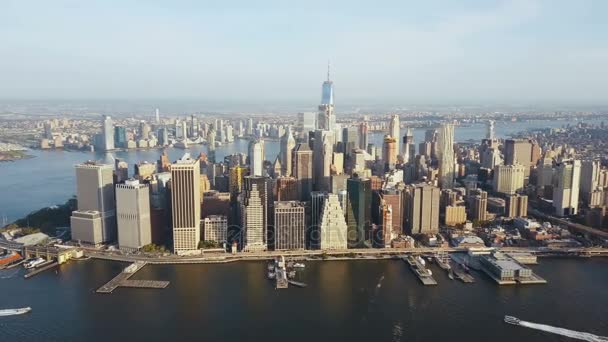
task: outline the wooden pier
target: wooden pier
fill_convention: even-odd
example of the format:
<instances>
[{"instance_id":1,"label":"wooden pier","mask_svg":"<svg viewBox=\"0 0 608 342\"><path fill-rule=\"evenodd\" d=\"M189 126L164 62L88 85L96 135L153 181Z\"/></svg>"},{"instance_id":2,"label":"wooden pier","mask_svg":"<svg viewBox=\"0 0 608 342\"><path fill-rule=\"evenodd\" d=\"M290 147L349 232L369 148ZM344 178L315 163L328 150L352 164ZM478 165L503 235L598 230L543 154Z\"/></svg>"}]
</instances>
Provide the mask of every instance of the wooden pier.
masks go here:
<instances>
[{"instance_id":1,"label":"wooden pier","mask_svg":"<svg viewBox=\"0 0 608 342\"><path fill-rule=\"evenodd\" d=\"M437 285L437 281L432 277L432 273L423 265L418 261L416 257L409 255L411 256L403 256L402 259L404 262L408 263L412 271L419 279L424 285L428 286Z\"/></svg>"},{"instance_id":2,"label":"wooden pier","mask_svg":"<svg viewBox=\"0 0 608 342\"><path fill-rule=\"evenodd\" d=\"M52 261L48 262L44 265L34 270L29 272L24 275L24 278L27 279L36 275L43 272L56 267L60 265L58 264L60 263Z\"/></svg>"},{"instance_id":3,"label":"wooden pier","mask_svg":"<svg viewBox=\"0 0 608 342\"><path fill-rule=\"evenodd\" d=\"M160 289L165 288L169 285L169 281L141 280L129 280L135 273L143 268L147 264L144 262L136 262L127 267L115 277L99 288L96 292L107 294L112 293L117 287L142 288Z\"/></svg>"}]
</instances>

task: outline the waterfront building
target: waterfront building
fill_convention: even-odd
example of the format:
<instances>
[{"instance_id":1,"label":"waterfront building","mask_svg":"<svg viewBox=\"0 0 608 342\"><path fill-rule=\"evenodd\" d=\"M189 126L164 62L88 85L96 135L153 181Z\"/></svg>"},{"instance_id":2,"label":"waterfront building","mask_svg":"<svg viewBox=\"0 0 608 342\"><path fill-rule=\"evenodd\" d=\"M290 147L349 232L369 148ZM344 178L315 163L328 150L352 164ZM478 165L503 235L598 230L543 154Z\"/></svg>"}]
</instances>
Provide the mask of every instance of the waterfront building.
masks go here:
<instances>
[{"instance_id":1,"label":"waterfront building","mask_svg":"<svg viewBox=\"0 0 608 342\"><path fill-rule=\"evenodd\" d=\"M405 230L408 235L425 234L434 234L438 232L439 228L439 217L441 192L439 188L428 184L421 183L407 186L405 189Z\"/></svg>"},{"instance_id":2,"label":"waterfront building","mask_svg":"<svg viewBox=\"0 0 608 342\"><path fill-rule=\"evenodd\" d=\"M589 159L581 161L581 169L580 196L583 201L590 206L593 202L593 206L601 205L601 200L599 205L597 200L593 201L592 202L592 195L598 188L601 192L601 187L599 186L601 165L599 159Z\"/></svg>"},{"instance_id":3,"label":"waterfront building","mask_svg":"<svg viewBox=\"0 0 608 342\"><path fill-rule=\"evenodd\" d=\"M525 166L518 164L513 165L496 165L494 169L493 188L494 191L508 195L512 195L522 190L524 186Z\"/></svg>"},{"instance_id":4,"label":"waterfront building","mask_svg":"<svg viewBox=\"0 0 608 342\"><path fill-rule=\"evenodd\" d=\"M400 124L399 115L394 113L391 117L389 124L389 135L396 140L400 137ZM395 155L399 155L400 151L399 150L399 144L395 143Z\"/></svg>"},{"instance_id":5,"label":"waterfront building","mask_svg":"<svg viewBox=\"0 0 608 342\"><path fill-rule=\"evenodd\" d=\"M455 175L454 148L453 150L454 140L454 125L445 123L440 127L437 139L437 158L439 162L439 186L443 189L449 189L453 187Z\"/></svg>"},{"instance_id":6,"label":"waterfront building","mask_svg":"<svg viewBox=\"0 0 608 342\"><path fill-rule=\"evenodd\" d=\"M245 176L243 179L243 192L246 198L250 198L254 183L256 186L257 194L261 199L261 206L262 210L261 214L263 220L262 224L265 237L267 234L267 229L271 228L274 217L273 212L274 200L273 187L269 178L257 176Z\"/></svg>"},{"instance_id":7,"label":"waterfront building","mask_svg":"<svg viewBox=\"0 0 608 342\"><path fill-rule=\"evenodd\" d=\"M263 164L264 160L264 140L258 140L254 140L250 141L248 151L249 162L251 175L256 176L261 176L265 175L264 166Z\"/></svg>"},{"instance_id":8,"label":"waterfront building","mask_svg":"<svg viewBox=\"0 0 608 342\"><path fill-rule=\"evenodd\" d=\"M215 242L219 244L227 243L228 229L228 221L227 216L223 215L208 215L203 220L203 241Z\"/></svg>"},{"instance_id":9,"label":"waterfront building","mask_svg":"<svg viewBox=\"0 0 608 342\"><path fill-rule=\"evenodd\" d=\"M282 175L288 176L292 176L292 159L293 149L295 148L296 144L291 127L289 126L285 134L282 136L280 144L280 161L282 168Z\"/></svg>"},{"instance_id":10,"label":"waterfront building","mask_svg":"<svg viewBox=\"0 0 608 342\"><path fill-rule=\"evenodd\" d=\"M72 239L74 241L80 243L98 246L104 243L103 226L101 213L99 211L91 210L78 210L72 212L70 219L70 224Z\"/></svg>"},{"instance_id":11,"label":"waterfront building","mask_svg":"<svg viewBox=\"0 0 608 342\"><path fill-rule=\"evenodd\" d=\"M129 251L138 250L144 246L152 243L151 230L150 199L149 185L140 183L138 180L128 180L123 184L116 184L116 200L118 236L118 243L120 249Z\"/></svg>"},{"instance_id":12,"label":"waterfront building","mask_svg":"<svg viewBox=\"0 0 608 342\"><path fill-rule=\"evenodd\" d=\"M200 205L201 201L200 196L200 163L198 159L192 159L187 152L183 157L171 165L171 196L172 216L173 248L175 253L180 254L197 250L200 239Z\"/></svg>"},{"instance_id":13,"label":"waterfront building","mask_svg":"<svg viewBox=\"0 0 608 342\"><path fill-rule=\"evenodd\" d=\"M253 183L247 192L241 194L241 205L242 239L243 251L263 251L267 249L267 237L264 223L265 221L265 210L264 210L266 201L262 197L256 183Z\"/></svg>"},{"instance_id":14,"label":"waterfront building","mask_svg":"<svg viewBox=\"0 0 608 342\"><path fill-rule=\"evenodd\" d=\"M580 160L565 160L558 163L556 167L557 170L556 181L553 188L553 204L556 216L563 216L576 215L578 211L579 192L581 171L581 164Z\"/></svg>"},{"instance_id":15,"label":"waterfront building","mask_svg":"<svg viewBox=\"0 0 608 342\"><path fill-rule=\"evenodd\" d=\"M302 202L296 201L280 201L274 202L274 228L275 250L284 250L305 249L305 231L306 227L305 218L305 206Z\"/></svg>"},{"instance_id":16,"label":"waterfront building","mask_svg":"<svg viewBox=\"0 0 608 342\"><path fill-rule=\"evenodd\" d=\"M110 116L105 115L103 116L102 129L103 147L104 151L114 150L115 146L114 145L114 131L113 122Z\"/></svg>"},{"instance_id":17,"label":"waterfront building","mask_svg":"<svg viewBox=\"0 0 608 342\"><path fill-rule=\"evenodd\" d=\"M307 201L310 197L310 193L312 192L313 162L313 153L308 144L309 143L299 143L294 150L294 162L293 175L298 181L298 185L299 197L301 201Z\"/></svg>"},{"instance_id":18,"label":"waterfront building","mask_svg":"<svg viewBox=\"0 0 608 342\"><path fill-rule=\"evenodd\" d=\"M76 174L77 199L78 207L77 212L89 212L89 214L76 215L76 221L81 218L91 224L87 225L86 228L95 229L102 229L98 232L85 232L81 229L86 227L82 225L78 225L76 229L72 231L72 239L76 241L80 240L87 243L97 244L115 241L117 233L116 228L116 209L115 194L113 180L113 165L109 164L99 164L91 161L75 166ZM87 241L90 237L95 237L95 241ZM98 212L98 215L91 214L90 212ZM99 226L98 217L101 221Z\"/></svg>"},{"instance_id":19,"label":"waterfront building","mask_svg":"<svg viewBox=\"0 0 608 342\"><path fill-rule=\"evenodd\" d=\"M126 128L123 126L118 125L114 127L114 146L118 148L126 148L127 146L127 139Z\"/></svg>"},{"instance_id":20,"label":"waterfront building","mask_svg":"<svg viewBox=\"0 0 608 342\"><path fill-rule=\"evenodd\" d=\"M347 207L347 211L346 215L348 228L348 242L349 248L359 247L363 247L365 243L370 237L371 222L370 218L371 198L371 180L368 178L361 178L356 172L352 177L347 180L347 190L348 196Z\"/></svg>"},{"instance_id":21,"label":"waterfront building","mask_svg":"<svg viewBox=\"0 0 608 342\"><path fill-rule=\"evenodd\" d=\"M348 241L347 236L348 232L348 228L342 206L336 194L328 194L323 204L323 208L321 214L319 233L320 240L318 244L321 250L344 249L348 248Z\"/></svg>"}]
</instances>

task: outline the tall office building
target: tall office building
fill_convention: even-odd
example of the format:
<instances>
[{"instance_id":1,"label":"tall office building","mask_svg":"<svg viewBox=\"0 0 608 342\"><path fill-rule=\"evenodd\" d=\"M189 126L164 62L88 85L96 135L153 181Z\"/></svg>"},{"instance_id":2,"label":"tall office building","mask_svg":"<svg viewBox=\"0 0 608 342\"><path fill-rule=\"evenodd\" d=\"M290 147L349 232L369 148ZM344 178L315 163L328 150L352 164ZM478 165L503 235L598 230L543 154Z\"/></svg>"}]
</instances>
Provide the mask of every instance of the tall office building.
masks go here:
<instances>
[{"instance_id":1,"label":"tall office building","mask_svg":"<svg viewBox=\"0 0 608 342\"><path fill-rule=\"evenodd\" d=\"M321 103L318 108L317 125L317 129L325 130L334 131L336 124L336 119L334 111L334 100L333 83L330 79L329 66L328 67L327 80L323 83L322 88L322 98Z\"/></svg>"},{"instance_id":2,"label":"tall office building","mask_svg":"<svg viewBox=\"0 0 608 342\"><path fill-rule=\"evenodd\" d=\"M487 211L488 197L487 192L480 189L475 189L470 192L469 201L471 220L484 221L487 219Z\"/></svg>"},{"instance_id":3,"label":"tall office building","mask_svg":"<svg viewBox=\"0 0 608 342\"><path fill-rule=\"evenodd\" d=\"M294 162L293 175L298 181L298 187L299 197L301 201L308 201L312 190L313 167L313 153L308 144L309 143L299 143L293 151L293 160Z\"/></svg>"},{"instance_id":4,"label":"tall office building","mask_svg":"<svg viewBox=\"0 0 608 342\"><path fill-rule=\"evenodd\" d=\"M309 249L317 249L319 245L319 230L321 222L321 216L324 203L327 197L328 193L323 191L313 191L310 195L310 223L307 228L307 241Z\"/></svg>"},{"instance_id":5,"label":"tall office building","mask_svg":"<svg viewBox=\"0 0 608 342\"><path fill-rule=\"evenodd\" d=\"M294 201L299 199L298 187L298 183L296 177L289 177L283 176L276 179L276 189L277 201Z\"/></svg>"},{"instance_id":6,"label":"tall office building","mask_svg":"<svg viewBox=\"0 0 608 342\"><path fill-rule=\"evenodd\" d=\"M270 224L273 218L272 216L272 208L274 204L274 198L270 179L266 177L256 176L245 176L243 179L243 193L246 198L251 198L254 184L256 188L257 194L261 199L261 210L263 230L265 235Z\"/></svg>"},{"instance_id":7,"label":"tall office building","mask_svg":"<svg viewBox=\"0 0 608 342\"><path fill-rule=\"evenodd\" d=\"M244 251L262 251L267 249L267 238L264 224L265 220L264 215L265 200L261 196L258 190L258 185L254 183L248 192L241 194L241 213L243 248Z\"/></svg>"},{"instance_id":8,"label":"tall office building","mask_svg":"<svg viewBox=\"0 0 608 342\"><path fill-rule=\"evenodd\" d=\"M337 194L328 194L323 204L321 215L319 231L319 238L318 245L321 250L325 250L346 249L348 246L348 241L347 237L348 231L348 227L345 220L345 216Z\"/></svg>"},{"instance_id":9,"label":"tall office building","mask_svg":"<svg viewBox=\"0 0 608 342\"><path fill-rule=\"evenodd\" d=\"M223 215L207 215L203 220L203 240L206 241L215 242L221 244L227 242L228 230L228 221L227 216Z\"/></svg>"},{"instance_id":10,"label":"tall office building","mask_svg":"<svg viewBox=\"0 0 608 342\"><path fill-rule=\"evenodd\" d=\"M599 187L601 165L599 159L594 159L592 160L583 160L581 164L581 174L580 191L580 195L585 203L589 204L592 202L591 199L592 193L596 190L601 189L600 185Z\"/></svg>"},{"instance_id":11,"label":"tall office building","mask_svg":"<svg viewBox=\"0 0 608 342\"><path fill-rule=\"evenodd\" d=\"M291 127L290 125L286 132L282 137L280 143L280 161L282 168L282 174L285 176L292 176L292 154L294 147L295 149L296 144Z\"/></svg>"},{"instance_id":12,"label":"tall office building","mask_svg":"<svg viewBox=\"0 0 608 342\"><path fill-rule=\"evenodd\" d=\"M127 148L127 141L126 128L123 126L118 126L118 125L114 127L114 146L117 148Z\"/></svg>"},{"instance_id":13,"label":"tall office building","mask_svg":"<svg viewBox=\"0 0 608 342\"><path fill-rule=\"evenodd\" d=\"M359 149L366 149L368 145L368 135L369 127L368 123L365 121L361 123L360 122L359 129L359 146L358 144Z\"/></svg>"},{"instance_id":14,"label":"tall office building","mask_svg":"<svg viewBox=\"0 0 608 342\"><path fill-rule=\"evenodd\" d=\"M505 216L510 218L525 217L527 216L528 196L524 195L517 195L513 195L507 196L505 203Z\"/></svg>"},{"instance_id":15,"label":"tall office building","mask_svg":"<svg viewBox=\"0 0 608 342\"><path fill-rule=\"evenodd\" d=\"M525 169L527 168L522 165L517 164L515 165L495 165L494 171L493 188L495 192L504 193L502 194L512 195L523 189L524 185L524 181Z\"/></svg>"},{"instance_id":16,"label":"tall office building","mask_svg":"<svg viewBox=\"0 0 608 342\"><path fill-rule=\"evenodd\" d=\"M495 124L494 120L488 120L488 122L486 124L486 139L489 140L494 140L495 138Z\"/></svg>"},{"instance_id":17,"label":"tall office building","mask_svg":"<svg viewBox=\"0 0 608 342\"><path fill-rule=\"evenodd\" d=\"M455 226L459 224L463 224L467 221L466 211L466 207L459 205L447 205L445 208L445 224L448 226Z\"/></svg>"},{"instance_id":18,"label":"tall office building","mask_svg":"<svg viewBox=\"0 0 608 342\"><path fill-rule=\"evenodd\" d=\"M439 224L440 196L441 192L439 188L428 184L417 184L406 187L405 192L405 230L409 235L418 234L434 234L438 232L439 228Z\"/></svg>"},{"instance_id":19,"label":"tall office building","mask_svg":"<svg viewBox=\"0 0 608 342\"><path fill-rule=\"evenodd\" d=\"M553 204L556 216L563 216L576 215L578 211L579 190L581 179L581 164L580 160L564 160L557 164L556 184L554 184L553 197Z\"/></svg>"},{"instance_id":20,"label":"tall office building","mask_svg":"<svg viewBox=\"0 0 608 342\"><path fill-rule=\"evenodd\" d=\"M440 127L437 142L437 157L439 164L439 186L443 189L451 189L454 184L455 172L454 151L453 147L454 143L454 125L446 123Z\"/></svg>"},{"instance_id":21,"label":"tall office building","mask_svg":"<svg viewBox=\"0 0 608 342\"><path fill-rule=\"evenodd\" d=\"M172 216L173 242L173 248L175 253L180 254L195 250L197 250L200 239L200 205L201 201L200 196L200 164L199 159L192 159L187 152L183 157L171 165L171 194Z\"/></svg>"},{"instance_id":22,"label":"tall office building","mask_svg":"<svg viewBox=\"0 0 608 342\"><path fill-rule=\"evenodd\" d=\"M109 164L100 164L93 162L87 162L76 166L77 199L78 209L72 213L71 223L72 235L72 240L95 245L108 242L115 241L117 233L116 228L116 211L115 194L113 180L113 165Z\"/></svg>"},{"instance_id":23,"label":"tall office building","mask_svg":"<svg viewBox=\"0 0 608 342\"><path fill-rule=\"evenodd\" d=\"M305 135L310 131L312 131L316 129L316 118L317 114L313 112L301 112L303 113L298 113L298 129L303 133L301 134Z\"/></svg>"},{"instance_id":24,"label":"tall office building","mask_svg":"<svg viewBox=\"0 0 608 342\"><path fill-rule=\"evenodd\" d=\"M110 116L105 115L103 116L102 129L103 143L104 151L109 151L114 149L115 148L114 143L114 131L113 122Z\"/></svg>"},{"instance_id":25,"label":"tall office building","mask_svg":"<svg viewBox=\"0 0 608 342\"><path fill-rule=\"evenodd\" d=\"M530 169L532 158L532 143L527 139L506 139L504 148L505 162L506 165L512 165L519 164L525 166L525 178L529 177L530 173Z\"/></svg>"},{"instance_id":26,"label":"tall office building","mask_svg":"<svg viewBox=\"0 0 608 342\"><path fill-rule=\"evenodd\" d=\"M340 152L344 152L347 155L351 155L353 152L353 150L359 148L360 142L360 128L355 127L351 125L350 127L346 127L342 129L342 142L343 150Z\"/></svg>"},{"instance_id":27,"label":"tall office building","mask_svg":"<svg viewBox=\"0 0 608 342\"><path fill-rule=\"evenodd\" d=\"M329 191L330 187L331 166L333 157L333 147L335 139L334 132L332 131L328 131L316 130L314 133L313 163L314 173L314 182L313 182L315 190L320 191Z\"/></svg>"},{"instance_id":28,"label":"tall office building","mask_svg":"<svg viewBox=\"0 0 608 342\"><path fill-rule=\"evenodd\" d=\"M383 150L382 155L384 163L384 170L387 171L394 170L397 162L397 153L398 155L397 146L398 146L396 138L389 135L385 135L383 142Z\"/></svg>"},{"instance_id":29,"label":"tall office building","mask_svg":"<svg viewBox=\"0 0 608 342\"><path fill-rule=\"evenodd\" d=\"M348 197L346 215L348 230L348 244L350 248L364 246L365 242L369 240L370 236L371 222L370 218L371 198L371 180L368 178L362 178L355 174L347 181L347 189Z\"/></svg>"},{"instance_id":30,"label":"tall office building","mask_svg":"<svg viewBox=\"0 0 608 342\"><path fill-rule=\"evenodd\" d=\"M393 138L397 140L400 136L400 124L399 115L395 114L394 113L391 117L389 124L389 135ZM399 146L400 145L396 144L396 154L399 155L400 151Z\"/></svg>"},{"instance_id":31,"label":"tall office building","mask_svg":"<svg viewBox=\"0 0 608 342\"><path fill-rule=\"evenodd\" d=\"M119 248L125 250L138 250L144 246L152 243L151 229L150 200L149 186L146 184L140 184L138 180L128 180L123 184L116 184L116 198L118 237Z\"/></svg>"},{"instance_id":32,"label":"tall office building","mask_svg":"<svg viewBox=\"0 0 608 342\"><path fill-rule=\"evenodd\" d=\"M416 147L414 141L413 133L411 128L407 128L406 134L402 137L402 151L403 161L405 164L413 162L416 155L415 151Z\"/></svg>"},{"instance_id":33,"label":"tall office building","mask_svg":"<svg viewBox=\"0 0 608 342\"><path fill-rule=\"evenodd\" d=\"M275 240L275 250L282 250L305 249L305 230L306 226L305 219L305 207L303 203L298 201L278 201L274 203L274 228L275 232L274 236Z\"/></svg>"},{"instance_id":34,"label":"tall office building","mask_svg":"<svg viewBox=\"0 0 608 342\"><path fill-rule=\"evenodd\" d=\"M264 159L264 140L252 140L249 144L248 153L250 169L251 175L258 176L262 176L265 174L263 165Z\"/></svg>"},{"instance_id":35,"label":"tall office building","mask_svg":"<svg viewBox=\"0 0 608 342\"><path fill-rule=\"evenodd\" d=\"M155 111L155 122L156 124L160 124L160 112L159 108L156 108Z\"/></svg>"}]
</instances>

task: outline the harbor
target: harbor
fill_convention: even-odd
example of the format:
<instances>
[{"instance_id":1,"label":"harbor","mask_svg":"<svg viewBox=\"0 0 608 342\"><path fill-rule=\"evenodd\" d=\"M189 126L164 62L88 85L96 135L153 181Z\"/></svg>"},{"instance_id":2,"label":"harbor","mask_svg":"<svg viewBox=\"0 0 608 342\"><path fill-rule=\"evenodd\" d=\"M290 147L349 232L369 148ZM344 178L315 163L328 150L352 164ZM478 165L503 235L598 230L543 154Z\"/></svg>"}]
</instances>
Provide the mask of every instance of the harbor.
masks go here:
<instances>
[{"instance_id":1,"label":"harbor","mask_svg":"<svg viewBox=\"0 0 608 342\"><path fill-rule=\"evenodd\" d=\"M159 289L165 288L169 285L169 281L147 280L131 280L130 278L137 272L147 265L145 262L136 262L124 268L122 272L101 287L97 289L97 293L109 294L119 287L136 288Z\"/></svg>"},{"instance_id":2,"label":"harbor","mask_svg":"<svg viewBox=\"0 0 608 342\"><path fill-rule=\"evenodd\" d=\"M280 256L268 264L268 279L275 281L275 289L283 289L288 288L290 284L298 287L303 288L307 287L307 284L293 279L296 277L296 269L301 269L306 268L304 264L291 261L287 262L286 261L284 256Z\"/></svg>"}]
</instances>

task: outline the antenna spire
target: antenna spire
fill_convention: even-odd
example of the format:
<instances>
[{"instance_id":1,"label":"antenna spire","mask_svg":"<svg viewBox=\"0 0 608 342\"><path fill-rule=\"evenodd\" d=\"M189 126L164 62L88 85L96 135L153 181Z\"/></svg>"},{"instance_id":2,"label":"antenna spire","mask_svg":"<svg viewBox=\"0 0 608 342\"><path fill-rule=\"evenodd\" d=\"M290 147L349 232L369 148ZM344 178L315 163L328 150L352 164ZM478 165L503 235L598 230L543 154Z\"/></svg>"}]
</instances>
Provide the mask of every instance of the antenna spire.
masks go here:
<instances>
[{"instance_id":1,"label":"antenna spire","mask_svg":"<svg viewBox=\"0 0 608 342\"><path fill-rule=\"evenodd\" d=\"M327 76L327 80L329 83L330 79L330 61L328 60Z\"/></svg>"}]
</instances>

